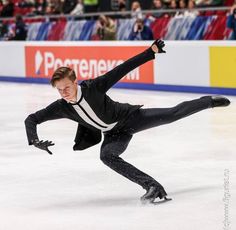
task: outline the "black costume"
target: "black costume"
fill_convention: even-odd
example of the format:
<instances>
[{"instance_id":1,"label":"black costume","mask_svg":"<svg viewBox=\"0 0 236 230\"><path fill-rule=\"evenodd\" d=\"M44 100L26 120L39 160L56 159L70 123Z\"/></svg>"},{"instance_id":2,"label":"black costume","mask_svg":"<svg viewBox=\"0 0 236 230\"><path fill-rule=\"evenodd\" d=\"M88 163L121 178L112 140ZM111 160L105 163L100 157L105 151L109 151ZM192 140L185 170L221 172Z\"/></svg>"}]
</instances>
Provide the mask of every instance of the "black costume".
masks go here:
<instances>
[{"instance_id":1,"label":"black costume","mask_svg":"<svg viewBox=\"0 0 236 230\"><path fill-rule=\"evenodd\" d=\"M37 124L50 120L62 118L67 118L79 123L75 139L74 150L82 150L101 142L101 133L104 133L104 140L101 147L101 160L108 166L117 172L132 181L140 185L147 190L152 186L157 186L162 187L157 181L125 161L120 156L126 149L134 133L147 129L172 122L205 109L212 107L212 98L208 96L195 100L184 102L172 108L162 108L142 109L140 105L132 105L115 102L108 97L106 93L111 87L130 71L146 62L155 58L154 53L150 47L148 49L118 66L104 75L92 80L86 80L80 83L78 87L78 102L75 104L69 103L62 99L55 101L47 107L33 114L29 115L25 121L27 135L29 144L33 144L34 140L38 139L36 128Z\"/></svg>"}]
</instances>

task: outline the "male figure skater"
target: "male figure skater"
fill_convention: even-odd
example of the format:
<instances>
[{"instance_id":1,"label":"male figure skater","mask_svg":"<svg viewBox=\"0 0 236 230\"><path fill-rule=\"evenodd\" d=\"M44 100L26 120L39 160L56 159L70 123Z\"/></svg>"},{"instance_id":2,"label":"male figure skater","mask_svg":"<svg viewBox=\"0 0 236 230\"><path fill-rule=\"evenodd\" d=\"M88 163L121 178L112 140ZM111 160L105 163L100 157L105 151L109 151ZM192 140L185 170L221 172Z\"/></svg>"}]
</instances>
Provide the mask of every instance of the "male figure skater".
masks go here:
<instances>
[{"instance_id":1,"label":"male figure skater","mask_svg":"<svg viewBox=\"0 0 236 230\"><path fill-rule=\"evenodd\" d=\"M206 96L191 101L187 101L170 108L157 108L143 109L141 105L133 105L115 102L105 94L111 87L130 71L150 60L155 59L155 53L166 53L163 49L165 45L162 40L156 40L151 46L143 52L135 56L103 75L94 79L82 81L78 86L77 82L77 78L74 71L68 67L60 67L54 73L51 79L52 86L56 88L62 98L54 102L45 108L29 115L25 121L27 136L29 145L33 145L38 148L46 151L50 154L52 154L48 147L55 145L50 141L40 141L37 134L36 126L41 123L50 120L64 118L70 119L78 123L78 127L73 148L75 150L83 150L92 146L100 142L102 132L105 137L101 146L100 158L106 165L118 173L143 187L147 191L141 198L142 203L152 202L157 198L166 199L167 194L162 185L153 178L138 169L132 165L123 160L120 156L126 149L133 135L137 132L158 126L170 123L187 116L205 109L222 106L227 106L231 103L227 98L219 96L218 97Z\"/></svg>"}]
</instances>

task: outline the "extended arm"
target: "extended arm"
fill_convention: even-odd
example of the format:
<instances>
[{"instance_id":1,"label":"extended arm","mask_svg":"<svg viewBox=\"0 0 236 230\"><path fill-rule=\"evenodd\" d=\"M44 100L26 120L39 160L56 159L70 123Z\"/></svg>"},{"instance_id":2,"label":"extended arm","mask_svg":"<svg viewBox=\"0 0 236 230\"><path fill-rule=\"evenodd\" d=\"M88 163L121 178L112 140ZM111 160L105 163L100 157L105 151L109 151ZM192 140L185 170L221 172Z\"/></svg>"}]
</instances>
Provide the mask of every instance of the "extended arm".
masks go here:
<instances>
[{"instance_id":1,"label":"extended arm","mask_svg":"<svg viewBox=\"0 0 236 230\"><path fill-rule=\"evenodd\" d=\"M151 47L143 52L129 59L123 63L117 66L113 69L105 74L95 79L94 82L95 83L97 88L102 92L105 93L116 83L121 79L128 73L137 67L145 63L150 60L154 59L155 58L154 53L151 49Z\"/></svg>"},{"instance_id":2,"label":"extended arm","mask_svg":"<svg viewBox=\"0 0 236 230\"><path fill-rule=\"evenodd\" d=\"M155 52L160 52L158 53L166 52L161 49L165 46L163 41L159 40L156 40L152 45L151 47L147 49L143 52L129 59L112 70L101 76L95 79L94 82L96 86L102 93L106 93L111 87L121 79L128 73L137 67L155 58Z\"/></svg>"},{"instance_id":3,"label":"extended arm","mask_svg":"<svg viewBox=\"0 0 236 230\"><path fill-rule=\"evenodd\" d=\"M44 142L39 140L37 133L37 125L43 122L50 120L63 118L63 114L61 111L61 107L59 101L55 101L55 102L51 104L45 108L36 112L37 113L30 114L25 120L25 127L29 145L34 145L34 146L47 151L49 146L53 145L53 143L46 141ZM49 153L51 154L50 150Z\"/></svg>"}]
</instances>

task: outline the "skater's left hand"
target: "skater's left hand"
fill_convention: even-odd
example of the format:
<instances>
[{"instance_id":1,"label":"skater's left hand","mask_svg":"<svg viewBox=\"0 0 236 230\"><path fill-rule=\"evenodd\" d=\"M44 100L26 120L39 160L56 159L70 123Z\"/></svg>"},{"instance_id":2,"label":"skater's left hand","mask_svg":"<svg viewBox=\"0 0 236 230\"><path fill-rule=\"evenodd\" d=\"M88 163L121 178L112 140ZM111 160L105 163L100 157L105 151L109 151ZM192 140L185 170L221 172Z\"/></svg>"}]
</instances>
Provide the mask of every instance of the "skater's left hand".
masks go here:
<instances>
[{"instance_id":1,"label":"skater's left hand","mask_svg":"<svg viewBox=\"0 0 236 230\"><path fill-rule=\"evenodd\" d=\"M153 43L151 47L153 51L153 52L158 53L166 53L166 51L162 49L165 47L164 41L160 39L156 39Z\"/></svg>"}]
</instances>

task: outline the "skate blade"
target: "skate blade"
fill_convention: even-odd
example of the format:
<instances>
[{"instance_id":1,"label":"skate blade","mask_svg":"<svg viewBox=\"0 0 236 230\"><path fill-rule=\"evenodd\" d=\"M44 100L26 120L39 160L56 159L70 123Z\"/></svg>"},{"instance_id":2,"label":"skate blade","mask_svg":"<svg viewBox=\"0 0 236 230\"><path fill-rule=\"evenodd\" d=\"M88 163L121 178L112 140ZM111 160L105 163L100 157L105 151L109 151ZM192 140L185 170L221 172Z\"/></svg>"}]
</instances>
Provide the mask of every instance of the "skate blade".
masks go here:
<instances>
[{"instance_id":1,"label":"skate blade","mask_svg":"<svg viewBox=\"0 0 236 230\"><path fill-rule=\"evenodd\" d=\"M157 201L153 201L152 204L157 205L168 202L172 200L172 198L170 198L164 197L164 199Z\"/></svg>"}]
</instances>

